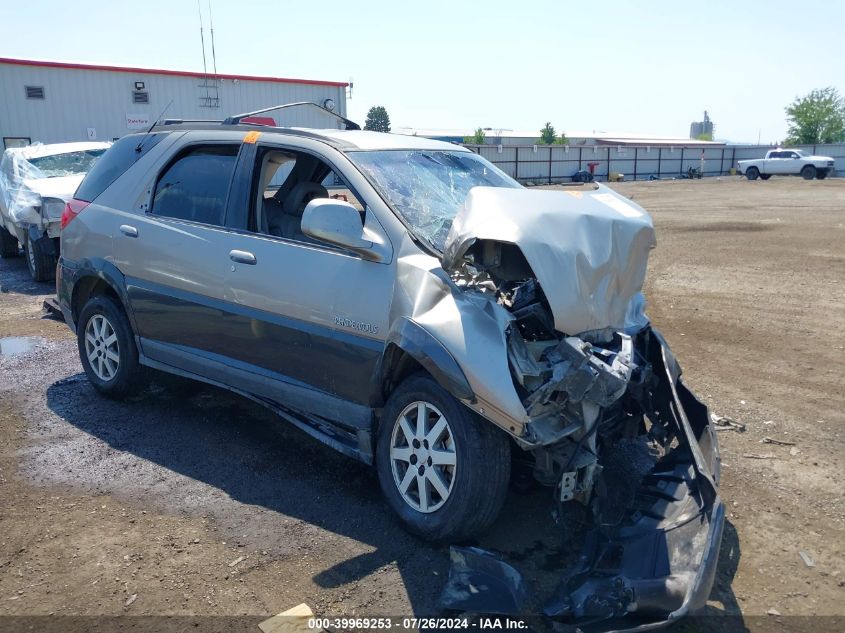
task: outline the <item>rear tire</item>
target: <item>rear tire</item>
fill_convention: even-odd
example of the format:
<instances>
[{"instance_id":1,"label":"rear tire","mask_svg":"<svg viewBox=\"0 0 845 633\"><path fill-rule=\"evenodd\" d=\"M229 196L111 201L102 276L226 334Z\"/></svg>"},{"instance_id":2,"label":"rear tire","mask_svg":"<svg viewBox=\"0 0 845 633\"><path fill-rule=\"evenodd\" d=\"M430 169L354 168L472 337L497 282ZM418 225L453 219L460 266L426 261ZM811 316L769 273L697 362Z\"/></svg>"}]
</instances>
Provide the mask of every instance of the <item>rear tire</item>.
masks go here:
<instances>
[{"instance_id":1,"label":"rear tire","mask_svg":"<svg viewBox=\"0 0 845 633\"><path fill-rule=\"evenodd\" d=\"M806 180L811 180L815 178L817 174L816 168L812 165L806 165L801 171L801 176Z\"/></svg>"},{"instance_id":2,"label":"rear tire","mask_svg":"<svg viewBox=\"0 0 845 633\"><path fill-rule=\"evenodd\" d=\"M747 169L745 173L747 179L752 181L757 179L760 175L759 169L752 166Z\"/></svg>"},{"instance_id":3,"label":"rear tire","mask_svg":"<svg viewBox=\"0 0 845 633\"><path fill-rule=\"evenodd\" d=\"M31 275L34 280L39 282L48 281L55 277L56 259L54 255L46 251L44 238L33 241L31 235L27 234L24 247L28 267Z\"/></svg>"},{"instance_id":4,"label":"rear tire","mask_svg":"<svg viewBox=\"0 0 845 633\"><path fill-rule=\"evenodd\" d=\"M416 374L405 380L389 397L378 428L376 464L380 485L388 503L408 530L423 539L436 542L456 542L478 535L493 524L500 512L507 494L511 463L509 439L505 433L467 408L426 374Z\"/></svg>"},{"instance_id":5,"label":"rear tire","mask_svg":"<svg viewBox=\"0 0 845 633\"><path fill-rule=\"evenodd\" d=\"M12 235L6 228L0 226L0 257L5 259L19 256L19 242L16 236Z\"/></svg>"},{"instance_id":6,"label":"rear tire","mask_svg":"<svg viewBox=\"0 0 845 633\"><path fill-rule=\"evenodd\" d=\"M765 181L771 178L771 174L760 174L760 178Z\"/></svg>"},{"instance_id":7,"label":"rear tire","mask_svg":"<svg viewBox=\"0 0 845 633\"><path fill-rule=\"evenodd\" d=\"M97 295L90 299L81 311L77 326L78 348L83 369L94 388L107 397L119 399L134 395L146 386L146 371L139 363L138 352L130 324L122 308L113 297L105 295Z\"/></svg>"}]
</instances>

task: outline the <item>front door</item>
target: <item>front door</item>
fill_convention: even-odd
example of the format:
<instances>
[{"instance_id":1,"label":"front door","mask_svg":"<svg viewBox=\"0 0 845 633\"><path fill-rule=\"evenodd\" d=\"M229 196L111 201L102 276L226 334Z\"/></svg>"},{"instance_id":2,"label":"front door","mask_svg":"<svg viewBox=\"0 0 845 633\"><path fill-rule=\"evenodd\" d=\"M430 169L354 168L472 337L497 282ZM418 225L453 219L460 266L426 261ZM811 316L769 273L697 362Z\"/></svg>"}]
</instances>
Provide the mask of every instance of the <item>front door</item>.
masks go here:
<instances>
[{"instance_id":1,"label":"front door","mask_svg":"<svg viewBox=\"0 0 845 633\"><path fill-rule=\"evenodd\" d=\"M393 268L388 264L368 261L355 254L313 240L300 233L301 214L310 198L331 196L346 200L358 208L369 229L384 234L375 217L368 216L359 198L333 170L315 156L259 144L250 199L250 217L247 228L232 237L233 248L244 253L244 262L233 262L226 273L225 297L234 312L227 317L227 354L289 384L288 396L297 401L288 404L343 423L365 411L371 393L373 376L383 349L393 285Z\"/></svg>"}]
</instances>

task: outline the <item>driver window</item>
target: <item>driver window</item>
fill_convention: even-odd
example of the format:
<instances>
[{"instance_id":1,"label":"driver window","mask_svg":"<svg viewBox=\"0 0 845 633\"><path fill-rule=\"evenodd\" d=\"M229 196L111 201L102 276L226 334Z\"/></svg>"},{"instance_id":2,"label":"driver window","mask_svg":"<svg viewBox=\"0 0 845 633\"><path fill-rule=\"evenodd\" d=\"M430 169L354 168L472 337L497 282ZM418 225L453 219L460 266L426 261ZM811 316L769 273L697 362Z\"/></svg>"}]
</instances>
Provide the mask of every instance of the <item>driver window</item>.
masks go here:
<instances>
[{"instance_id":1,"label":"driver window","mask_svg":"<svg viewBox=\"0 0 845 633\"><path fill-rule=\"evenodd\" d=\"M300 242L315 244L320 242L301 232L301 221L303 212L310 201L319 198L333 198L349 202L360 212L363 226L365 208L340 176L321 160L309 154L277 149L265 148L258 156L250 224L252 231Z\"/></svg>"}]
</instances>

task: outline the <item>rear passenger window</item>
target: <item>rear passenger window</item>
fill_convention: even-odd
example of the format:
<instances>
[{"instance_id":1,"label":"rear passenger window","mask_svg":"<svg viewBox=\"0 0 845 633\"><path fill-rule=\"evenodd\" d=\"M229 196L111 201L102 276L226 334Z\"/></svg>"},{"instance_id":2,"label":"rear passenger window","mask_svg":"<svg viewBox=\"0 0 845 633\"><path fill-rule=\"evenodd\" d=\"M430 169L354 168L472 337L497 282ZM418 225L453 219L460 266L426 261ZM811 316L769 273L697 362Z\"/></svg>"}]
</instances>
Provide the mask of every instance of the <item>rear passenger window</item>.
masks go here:
<instances>
[{"instance_id":1,"label":"rear passenger window","mask_svg":"<svg viewBox=\"0 0 845 633\"><path fill-rule=\"evenodd\" d=\"M239 144L194 147L181 154L161 175L156 185L151 212L156 215L214 225L222 225L230 182L234 171Z\"/></svg>"},{"instance_id":2,"label":"rear passenger window","mask_svg":"<svg viewBox=\"0 0 845 633\"><path fill-rule=\"evenodd\" d=\"M79 200L92 202L119 177L167 135L163 133L141 135L131 135L122 138L112 145L100 159L96 161L80 185L74 197Z\"/></svg>"}]
</instances>

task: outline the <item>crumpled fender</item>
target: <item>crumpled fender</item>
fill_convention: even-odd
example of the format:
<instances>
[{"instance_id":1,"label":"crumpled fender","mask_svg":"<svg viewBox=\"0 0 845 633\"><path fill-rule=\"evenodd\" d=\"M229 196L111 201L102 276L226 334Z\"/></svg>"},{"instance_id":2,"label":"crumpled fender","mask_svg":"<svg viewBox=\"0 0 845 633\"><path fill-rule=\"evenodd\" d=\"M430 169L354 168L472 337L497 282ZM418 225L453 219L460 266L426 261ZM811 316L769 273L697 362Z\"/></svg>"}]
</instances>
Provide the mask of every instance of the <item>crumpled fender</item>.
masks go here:
<instances>
[{"instance_id":1,"label":"crumpled fender","mask_svg":"<svg viewBox=\"0 0 845 633\"><path fill-rule=\"evenodd\" d=\"M455 359L437 339L421 326L408 318L403 317L395 320L386 340L386 352L383 358L387 356L392 344L409 355L431 374L440 385L458 399L472 402L475 397L465 375ZM389 365L382 364L380 368L381 379L379 384L383 384Z\"/></svg>"}]
</instances>

